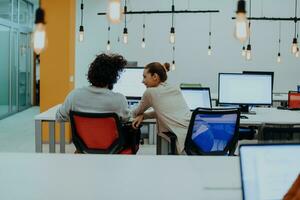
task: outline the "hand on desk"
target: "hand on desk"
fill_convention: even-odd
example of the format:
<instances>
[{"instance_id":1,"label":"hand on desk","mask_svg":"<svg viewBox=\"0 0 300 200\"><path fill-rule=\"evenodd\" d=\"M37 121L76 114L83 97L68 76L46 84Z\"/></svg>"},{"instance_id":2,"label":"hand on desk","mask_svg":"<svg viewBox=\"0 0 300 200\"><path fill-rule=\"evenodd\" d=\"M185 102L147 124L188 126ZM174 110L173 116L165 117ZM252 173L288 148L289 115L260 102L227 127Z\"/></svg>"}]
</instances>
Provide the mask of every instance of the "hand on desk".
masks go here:
<instances>
[{"instance_id":1,"label":"hand on desk","mask_svg":"<svg viewBox=\"0 0 300 200\"><path fill-rule=\"evenodd\" d=\"M134 129L138 129L140 125L144 118L142 113L141 115L139 115L133 119L132 124L132 126Z\"/></svg>"}]
</instances>

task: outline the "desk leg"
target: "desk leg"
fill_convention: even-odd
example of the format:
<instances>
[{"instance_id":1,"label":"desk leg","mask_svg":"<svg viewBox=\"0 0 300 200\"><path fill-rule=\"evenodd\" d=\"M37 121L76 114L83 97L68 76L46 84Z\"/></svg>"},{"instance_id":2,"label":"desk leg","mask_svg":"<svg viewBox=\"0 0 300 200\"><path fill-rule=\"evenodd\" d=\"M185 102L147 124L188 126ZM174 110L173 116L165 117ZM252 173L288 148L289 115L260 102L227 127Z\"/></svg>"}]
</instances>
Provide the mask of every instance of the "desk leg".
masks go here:
<instances>
[{"instance_id":1,"label":"desk leg","mask_svg":"<svg viewBox=\"0 0 300 200\"><path fill-rule=\"evenodd\" d=\"M35 151L38 153L42 152L42 131L41 133L42 128L42 124L41 120L35 120Z\"/></svg>"},{"instance_id":2,"label":"desk leg","mask_svg":"<svg viewBox=\"0 0 300 200\"><path fill-rule=\"evenodd\" d=\"M154 129L155 131L154 126L153 124L149 124L148 126L149 140L149 144L154 144Z\"/></svg>"},{"instance_id":3,"label":"desk leg","mask_svg":"<svg viewBox=\"0 0 300 200\"><path fill-rule=\"evenodd\" d=\"M54 122L50 121L49 124L49 152L51 153L55 153L55 120Z\"/></svg>"},{"instance_id":4,"label":"desk leg","mask_svg":"<svg viewBox=\"0 0 300 200\"><path fill-rule=\"evenodd\" d=\"M60 124L60 153L65 153L65 124L66 123L62 122Z\"/></svg>"}]
</instances>

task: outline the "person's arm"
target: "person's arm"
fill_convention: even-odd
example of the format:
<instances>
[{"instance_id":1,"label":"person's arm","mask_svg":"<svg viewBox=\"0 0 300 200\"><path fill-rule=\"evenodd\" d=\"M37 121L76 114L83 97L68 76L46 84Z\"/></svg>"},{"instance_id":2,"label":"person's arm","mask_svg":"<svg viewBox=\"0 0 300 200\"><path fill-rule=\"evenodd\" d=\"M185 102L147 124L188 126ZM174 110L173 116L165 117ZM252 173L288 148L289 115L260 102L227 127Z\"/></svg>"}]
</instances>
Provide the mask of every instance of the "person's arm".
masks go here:
<instances>
[{"instance_id":1,"label":"person's arm","mask_svg":"<svg viewBox=\"0 0 300 200\"><path fill-rule=\"evenodd\" d=\"M138 105L137 108L132 111L132 115L134 118L138 116L139 115L145 114L143 113L152 106L152 101L150 91L148 88L144 93L141 100Z\"/></svg>"},{"instance_id":2,"label":"person's arm","mask_svg":"<svg viewBox=\"0 0 300 200\"><path fill-rule=\"evenodd\" d=\"M126 122L128 122L130 118L131 114L129 109L128 108L128 103L126 97L122 95L121 99L122 97L121 109L119 115L120 118L123 123Z\"/></svg>"},{"instance_id":3,"label":"person's arm","mask_svg":"<svg viewBox=\"0 0 300 200\"><path fill-rule=\"evenodd\" d=\"M58 109L56 113L56 121L69 121L69 113L72 107L73 95L72 91L66 98L64 102Z\"/></svg>"}]
</instances>

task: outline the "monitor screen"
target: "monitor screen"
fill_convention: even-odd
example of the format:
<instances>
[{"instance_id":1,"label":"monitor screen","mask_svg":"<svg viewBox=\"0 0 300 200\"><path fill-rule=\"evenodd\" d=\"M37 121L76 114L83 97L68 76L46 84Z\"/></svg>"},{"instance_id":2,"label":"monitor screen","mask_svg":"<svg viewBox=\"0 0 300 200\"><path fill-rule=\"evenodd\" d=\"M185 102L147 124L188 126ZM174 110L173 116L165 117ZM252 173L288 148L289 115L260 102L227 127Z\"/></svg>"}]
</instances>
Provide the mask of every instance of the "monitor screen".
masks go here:
<instances>
[{"instance_id":1,"label":"monitor screen","mask_svg":"<svg viewBox=\"0 0 300 200\"><path fill-rule=\"evenodd\" d=\"M142 83L143 77L143 72L144 68L140 67L131 67L129 68L125 68L123 72L120 74L120 78L114 86L113 90L114 92L118 92L124 95L128 98L142 97L142 96L146 89L145 85Z\"/></svg>"},{"instance_id":2,"label":"monitor screen","mask_svg":"<svg viewBox=\"0 0 300 200\"><path fill-rule=\"evenodd\" d=\"M282 199L297 177L300 172L300 164L299 160L300 150L300 144L284 144L278 145L272 144L270 145L242 145L240 148L240 160L241 174L243 193L244 200L261 199Z\"/></svg>"},{"instance_id":3,"label":"monitor screen","mask_svg":"<svg viewBox=\"0 0 300 200\"><path fill-rule=\"evenodd\" d=\"M227 104L250 105L272 105L272 79L271 75L246 74L234 73L219 73L219 79L218 96L220 104Z\"/></svg>"},{"instance_id":4,"label":"monitor screen","mask_svg":"<svg viewBox=\"0 0 300 200\"><path fill-rule=\"evenodd\" d=\"M300 85L297 86L297 90L300 94Z\"/></svg>"},{"instance_id":5,"label":"monitor screen","mask_svg":"<svg viewBox=\"0 0 300 200\"><path fill-rule=\"evenodd\" d=\"M246 74L258 74L267 75L271 75L272 77L272 87L273 89L274 81L274 72L272 71L244 71L241 73Z\"/></svg>"},{"instance_id":6,"label":"monitor screen","mask_svg":"<svg viewBox=\"0 0 300 200\"><path fill-rule=\"evenodd\" d=\"M210 89L208 88L181 88L182 93L187 104L192 111L198 107L205 108L211 108L211 104Z\"/></svg>"}]
</instances>

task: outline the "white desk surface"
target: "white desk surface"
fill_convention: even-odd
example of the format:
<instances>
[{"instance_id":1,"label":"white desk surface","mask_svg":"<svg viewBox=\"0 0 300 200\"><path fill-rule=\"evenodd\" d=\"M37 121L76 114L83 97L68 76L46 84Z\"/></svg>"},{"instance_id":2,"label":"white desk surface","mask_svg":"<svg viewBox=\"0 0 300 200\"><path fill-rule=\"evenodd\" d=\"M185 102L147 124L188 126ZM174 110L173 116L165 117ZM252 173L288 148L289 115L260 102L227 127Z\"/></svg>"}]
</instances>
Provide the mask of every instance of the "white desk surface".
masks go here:
<instances>
[{"instance_id":1,"label":"white desk surface","mask_svg":"<svg viewBox=\"0 0 300 200\"><path fill-rule=\"evenodd\" d=\"M254 115L245 115L249 118L247 119L240 119L240 124L243 125L261 125L264 123L288 124L300 124L300 111L279 110L275 108L270 108L257 107L255 108L251 109L257 113ZM54 121L55 121L55 114L60 104L53 107L46 111L35 116L35 120ZM155 123L155 120L151 119L149 120L144 120L145 123Z\"/></svg>"},{"instance_id":2,"label":"white desk surface","mask_svg":"<svg viewBox=\"0 0 300 200\"><path fill-rule=\"evenodd\" d=\"M148 200L160 199L169 200L182 200L186 199L209 200L219 199L226 200L238 200L242 199L239 165L239 157L234 157L216 156L212 157L206 156L135 156L113 155L94 155L50 154L23 154L1 153L0 156L0 199L45 200L62 199L83 200L81 199L97 200L101 199L108 200L125 199L135 200L139 199Z\"/></svg>"},{"instance_id":3,"label":"white desk surface","mask_svg":"<svg viewBox=\"0 0 300 200\"><path fill-rule=\"evenodd\" d=\"M286 93L273 93L273 101L288 101L288 94ZM216 100L218 99L218 93L211 93L211 99Z\"/></svg>"}]
</instances>

